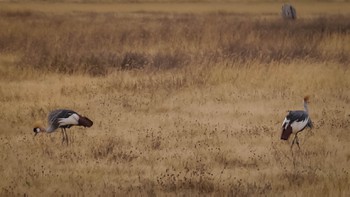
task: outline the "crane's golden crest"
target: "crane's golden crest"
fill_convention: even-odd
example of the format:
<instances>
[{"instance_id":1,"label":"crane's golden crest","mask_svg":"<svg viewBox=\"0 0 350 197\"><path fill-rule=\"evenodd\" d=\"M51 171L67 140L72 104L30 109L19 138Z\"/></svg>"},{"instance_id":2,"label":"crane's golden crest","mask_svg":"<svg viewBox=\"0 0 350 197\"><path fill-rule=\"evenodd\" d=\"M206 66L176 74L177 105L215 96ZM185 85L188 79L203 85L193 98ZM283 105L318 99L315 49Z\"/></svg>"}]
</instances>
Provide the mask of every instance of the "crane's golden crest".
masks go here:
<instances>
[{"instance_id":1,"label":"crane's golden crest","mask_svg":"<svg viewBox=\"0 0 350 197\"><path fill-rule=\"evenodd\" d=\"M44 126L45 125L41 122L43 121L37 121L33 124L33 128L43 128Z\"/></svg>"}]
</instances>

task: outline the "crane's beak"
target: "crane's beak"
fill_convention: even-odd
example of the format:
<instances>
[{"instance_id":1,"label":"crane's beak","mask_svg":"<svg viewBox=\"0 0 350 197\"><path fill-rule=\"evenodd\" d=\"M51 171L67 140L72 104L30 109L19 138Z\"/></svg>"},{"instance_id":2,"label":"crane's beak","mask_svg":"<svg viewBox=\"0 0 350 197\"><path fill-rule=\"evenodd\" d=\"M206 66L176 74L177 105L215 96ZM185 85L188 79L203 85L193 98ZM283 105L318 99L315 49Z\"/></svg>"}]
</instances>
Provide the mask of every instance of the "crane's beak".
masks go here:
<instances>
[{"instance_id":1,"label":"crane's beak","mask_svg":"<svg viewBox=\"0 0 350 197\"><path fill-rule=\"evenodd\" d=\"M36 132L34 136L34 137L37 136L38 132Z\"/></svg>"}]
</instances>

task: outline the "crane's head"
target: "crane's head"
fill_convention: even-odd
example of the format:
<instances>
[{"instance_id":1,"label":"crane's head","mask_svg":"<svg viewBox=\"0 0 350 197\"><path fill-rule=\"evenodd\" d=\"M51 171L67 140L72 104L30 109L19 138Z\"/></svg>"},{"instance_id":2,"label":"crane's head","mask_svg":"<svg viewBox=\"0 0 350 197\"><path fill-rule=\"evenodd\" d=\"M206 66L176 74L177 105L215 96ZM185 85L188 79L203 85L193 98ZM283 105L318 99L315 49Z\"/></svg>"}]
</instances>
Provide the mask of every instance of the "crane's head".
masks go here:
<instances>
[{"instance_id":1,"label":"crane's head","mask_svg":"<svg viewBox=\"0 0 350 197\"><path fill-rule=\"evenodd\" d=\"M34 126L33 131L35 133L34 137L35 136L39 133L41 132L45 132L45 130L42 122L38 121L34 123L33 128Z\"/></svg>"},{"instance_id":2,"label":"crane's head","mask_svg":"<svg viewBox=\"0 0 350 197\"><path fill-rule=\"evenodd\" d=\"M309 103L309 100L310 96L305 96L304 98L304 102L307 103Z\"/></svg>"}]
</instances>

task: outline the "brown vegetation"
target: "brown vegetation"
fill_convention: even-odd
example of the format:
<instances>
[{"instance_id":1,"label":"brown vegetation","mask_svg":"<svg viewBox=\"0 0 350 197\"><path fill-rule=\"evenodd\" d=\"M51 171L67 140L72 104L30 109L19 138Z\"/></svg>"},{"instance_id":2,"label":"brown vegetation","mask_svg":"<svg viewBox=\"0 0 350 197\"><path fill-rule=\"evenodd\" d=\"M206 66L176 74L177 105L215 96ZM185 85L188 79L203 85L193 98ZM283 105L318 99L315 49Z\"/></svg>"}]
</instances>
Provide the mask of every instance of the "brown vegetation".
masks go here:
<instances>
[{"instance_id":1,"label":"brown vegetation","mask_svg":"<svg viewBox=\"0 0 350 197\"><path fill-rule=\"evenodd\" d=\"M1 10L0 15L0 99L2 109L0 113L0 167L3 178L0 182L0 196L24 195L39 196L84 195L88 196L107 195L201 195L206 194L244 196L347 196L350 192L349 167L350 89L349 67L350 41L350 21L347 15L316 16L288 22L281 20L279 15L249 15L226 12L200 13L161 13L139 12L133 13L97 12L50 12ZM68 131L72 144L63 147L60 142L61 134L41 135L33 140L32 123L36 120L45 120L49 111L58 108L70 108L78 111L92 119L95 124L90 128L72 128ZM300 136L301 150L295 149L291 151L288 143L280 140L280 127L287 110L302 108L302 97L311 94L310 112L316 128L304 131Z\"/></svg>"}]
</instances>

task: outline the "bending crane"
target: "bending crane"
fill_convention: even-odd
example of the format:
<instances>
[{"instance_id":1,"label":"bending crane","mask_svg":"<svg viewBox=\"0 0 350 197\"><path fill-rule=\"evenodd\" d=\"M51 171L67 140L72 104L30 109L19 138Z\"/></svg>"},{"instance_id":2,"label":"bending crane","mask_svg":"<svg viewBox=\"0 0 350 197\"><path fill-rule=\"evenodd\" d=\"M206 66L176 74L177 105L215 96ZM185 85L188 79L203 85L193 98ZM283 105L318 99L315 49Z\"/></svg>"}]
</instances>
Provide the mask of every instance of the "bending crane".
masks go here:
<instances>
[{"instance_id":1,"label":"bending crane","mask_svg":"<svg viewBox=\"0 0 350 197\"><path fill-rule=\"evenodd\" d=\"M55 131L57 130L55 129L61 128L63 138L62 139L62 144L63 144L65 140L68 146L68 136L66 132L66 129L71 127L74 126L79 126L90 127L94 124L93 123L89 118L82 116L76 112L72 110L64 109L58 109L51 112L50 113L48 117L48 125L46 129L40 122L35 123L33 130L35 134L35 137L39 132L51 133Z\"/></svg>"}]
</instances>

